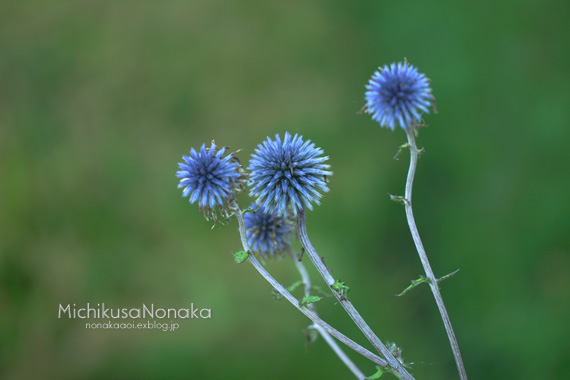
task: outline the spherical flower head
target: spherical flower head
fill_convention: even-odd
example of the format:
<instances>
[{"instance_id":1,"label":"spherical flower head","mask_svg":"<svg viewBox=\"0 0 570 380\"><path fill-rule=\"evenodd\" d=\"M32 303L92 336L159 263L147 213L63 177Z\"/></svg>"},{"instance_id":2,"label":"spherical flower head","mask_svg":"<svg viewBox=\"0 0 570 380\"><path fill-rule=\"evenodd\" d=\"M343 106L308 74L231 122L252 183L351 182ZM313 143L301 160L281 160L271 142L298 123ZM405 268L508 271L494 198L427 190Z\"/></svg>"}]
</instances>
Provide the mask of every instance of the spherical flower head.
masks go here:
<instances>
[{"instance_id":1,"label":"spherical flower head","mask_svg":"<svg viewBox=\"0 0 570 380\"><path fill-rule=\"evenodd\" d=\"M294 226L286 217L273 213L269 213L262 207L253 204L249 207L252 211L245 214L244 217L246 228L246 235L250 248L254 253L258 253L263 257L273 257L279 254L283 254L290 246L290 240L294 230Z\"/></svg>"},{"instance_id":2,"label":"spherical flower head","mask_svg":"<svg viewBox=\"0 0 570 380\"><path fill-rule=\"evenodd\" d=\"M183 162L178 164L180 169L176 175L180 180L177 188L183 188L183 197L189 196L189 202L193 204L197 202L199 207L204 213L207 220L211 217L216 218L215 207L218 207L224 216L228 216L228 205L234 198L236 192L242 190L245 177L239 161L231 153L224 157L225 147L220 149L212 142L209 150L204 143L198 152L193 147L187 156L182 156Z\"/></svg>"},{"instance_id":3,"label":"spherical flower head","mask_svg":"<svg viewBox=\"0 0 570 380\"><path fill-rule=\"evenodd\" d=\"M432 104L434 99L429 86L429 79L423 74L419 73L415 67L404 62L402 63L393 63L389 66L384 66L374 73L367 86L367 90L365 94L365 111L372 115L372 119L376 121L383 127L388 127L393 130L397 125L405 130L415 127L421 120L420 112L430 113L428 107Z\"/></svg>"},{"instance_id":4,"label":"spherical flower head","mask_svg":"<svg viewBox=\"0 0 570 380\"><path fill-rule=\"evenodd\" d=\"M323 163L329 158L322 155L323 151L308 140L304 142L302 137L296 134L293 138L287 131L282 141L277 133L275 141L269 138L257 147L250 161L249 171L251 170L250 181L251 189L250 196L257 197L256 203L264 208L267 212L285 216L291 214L296 215L297 211L305 208L312 209L312 203L320 204L319 200L322 196L321 192L329 191L325 177L333 175L329 170L330 166Z\"/></svg>"}]
</instances>

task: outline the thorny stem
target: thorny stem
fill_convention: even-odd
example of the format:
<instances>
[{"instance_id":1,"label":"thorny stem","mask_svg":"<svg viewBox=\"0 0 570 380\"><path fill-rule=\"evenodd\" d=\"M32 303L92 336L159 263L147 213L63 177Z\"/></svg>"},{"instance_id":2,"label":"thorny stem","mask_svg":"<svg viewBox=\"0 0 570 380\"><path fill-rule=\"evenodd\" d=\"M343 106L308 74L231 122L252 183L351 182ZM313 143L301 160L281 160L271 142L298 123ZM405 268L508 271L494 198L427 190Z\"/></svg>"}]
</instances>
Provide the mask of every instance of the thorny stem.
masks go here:
<instances>
[{"instance_id":1,"label":"thorny stem","mask_svg":"<svg viewBox=\"0 0 570 380\"><path fill-rule=\"evenodd\" d=\"M384 359L372 353L356 343L325 322L313 312L309 309L305 307L301 307L299 301L292 296L289 291L284 288L280 283L275 280L258 261L253 254L249 254L249 260L255 268L269 284L303 314L332 336L353 350L375 363L381 366L387 366L388 364ZM241 240L244 251L251 251L246 236L246 230L242 212L237 205L233 205L231 209L235 214L238 221Z\"/></svg>"},{"instance_id":2,"label":"thorny stem","mask_svg":"<svg viewBox=\"0 0 570 380\"><path fill-rule=\"evenodd\" d=\"M365 376L355 364L351 360L325 330L317 324L310 325L310 328L314 328L322 337L335 353L356 377L361 380L365 378ZM304 286L304 292L306 297L311 295L311 281L308 273L305 267L301 261L300 262L291 250L291 258L301 276ZM307 306L311 311L317 314L315 305L312 303Z\"/></svg>"},{"instance_id":3,"label":"thorny stem","mask_svg":"<svg viewBox=\"0 0 570 380\"><path fill-rule=\"evenodd\" d=\"M348 299L338 292L331 288L335 281L321 257L317 254L308 237L306 229L305 214L305 210L302 209L297 212L297 230L299 238L306 252L313 263L334 295L358 327L370 342L386 360L396 376L405 380L414 379L386 347L374 333Z\"/></svg>"},{"instance_id":4,"label":"thorny stem","mask_svg":"<svg viewBox=\"0 0 570 380\"><path fill-rule=\"evenodd\" d=\"M461 380L467 380L467 377L458 344L446 309L438 286L438 282L432 270L416 226L412 206L412 189L418 157L418 151L415 140L414 132L413 128L406 129L411 156L405 191L405 208L408 224L416 247L427 278L445 327L453 353Z\"/></svg>"}]
</instances>

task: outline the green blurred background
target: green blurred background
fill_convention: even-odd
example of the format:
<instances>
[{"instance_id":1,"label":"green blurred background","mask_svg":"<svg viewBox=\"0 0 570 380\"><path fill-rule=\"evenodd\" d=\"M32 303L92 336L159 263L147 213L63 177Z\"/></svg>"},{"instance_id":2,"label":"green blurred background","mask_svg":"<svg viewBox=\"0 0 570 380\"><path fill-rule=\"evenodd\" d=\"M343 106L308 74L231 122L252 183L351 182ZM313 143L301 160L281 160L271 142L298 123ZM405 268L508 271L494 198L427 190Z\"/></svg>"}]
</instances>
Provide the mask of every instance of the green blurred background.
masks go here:
<instances>
[{"instance_id":1,"label":"green blurred background","mask_svg":"<svg viewBox=\"0 0 570 380\"><path fill-rule=\"evenodd\" d=\"M308 228L314 244L337 276L351 285L351 299L381 338L401 345L417 379L457 379L453 358L433 298L425 285L402 298L393 297L422 272L401 207L389 201L387 193L402 194L409 158L391 159L406 135L380 128L366 115L356 115L363 104L364 85L377 66L406 58L431 78L439 114L429 114L417 142L426 149L418 167L414 200L417 223L438 277L460 268L458 275L442 283L442 290L471 379L563 379L569 373L570 261L569 143L570 96L569 1L482 1L458 4L454 1L236 1L192 0L152 2L68 1L0 2L0 371L1 379L236 379L273 378L349 379L353 377L321 340L305 349L303 331L309 322L286 302L273 301L269 287L250 265L235 265L231 254L240 248L235 221L212 230L196 207L182 198L174 175L181 155L209 140L238 149L243 162L264 137L288 131L312 140L329 155L334 174L321 206L308 214ZM124 308L153 303L165 307L187 307L190 303L213 310L211 320L183 320L178 331L86 330L84 320L57 319L58 304L88 303ZM358 342L370 347L338 305L328 298L317 305L323 317ZM267 263L269 270L286 285L298 279L290 261ZM350 353L366 374L374 373L374 366Z\"/></svg>"}]
</instances>

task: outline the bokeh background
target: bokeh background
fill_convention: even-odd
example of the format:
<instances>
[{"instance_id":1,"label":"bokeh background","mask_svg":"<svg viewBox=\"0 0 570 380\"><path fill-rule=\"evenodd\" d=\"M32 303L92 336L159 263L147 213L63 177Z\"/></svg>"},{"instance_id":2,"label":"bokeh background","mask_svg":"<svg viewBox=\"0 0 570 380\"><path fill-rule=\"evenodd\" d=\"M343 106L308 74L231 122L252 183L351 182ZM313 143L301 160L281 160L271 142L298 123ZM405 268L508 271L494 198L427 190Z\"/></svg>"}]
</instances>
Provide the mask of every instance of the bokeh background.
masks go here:
<instances>
[{"instance_id":1,"label":"bokeh background","mask_svg":"<svg viewBox=\"0 0 570 380\"><path fill-rule=\"evenodd\" d=\"M235 265L231 254L240 248L235 221L212 230L196 207L180 197L175 174L180 156L210 140L242 150L241 160L246 163L257 144L278 132L300 133L324 149L335 172L321 206L308 214L308 230L314 244L337 276L351 285L351 299L381 338L401 345L417 379L457 379L447 339L429 289L421 286L402 298L393 297L422 272L401 206L389 201L387 193L402 194L409 158L391 159L406 135L380 128L366 115L359 115L365 84L377 66L406 58L431 78L439 113L427 115L417 143L425 147L416 178L414 204L419 228L437 276L462 269L441 287L471 379L563 379L569 373L570 268L570 154L569 1L372 1L251 1L194 0L151 2L125 1L0 2L0 378L5 379L255 379L349 379L353 377L321 340L306 348L303 331L309 322L286 302L273 301L269 287L249 264ZM58 305L88 303L120 308L148 305L211 308L211 320L182 320L179 331L87 330L83 319L57 319ZM358 342L370 347L338 305L328 298L317 305L323 317ZM267 268L286 285L298 280L292 263L268 261ZM367 375L376 371L367 361L350 354Z\"/></svg>"}]
</instances>

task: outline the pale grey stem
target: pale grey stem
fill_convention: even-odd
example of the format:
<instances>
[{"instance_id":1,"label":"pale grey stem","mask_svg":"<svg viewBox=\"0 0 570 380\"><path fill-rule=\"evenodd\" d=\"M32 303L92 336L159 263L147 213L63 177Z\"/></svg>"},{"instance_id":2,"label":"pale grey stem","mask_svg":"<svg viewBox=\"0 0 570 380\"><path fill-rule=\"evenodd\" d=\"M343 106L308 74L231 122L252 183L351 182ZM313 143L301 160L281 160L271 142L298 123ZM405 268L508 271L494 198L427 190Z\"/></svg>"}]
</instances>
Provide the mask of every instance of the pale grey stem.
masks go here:
<instances>
[{"instance_id":1,"label":"pale grey stem","mask_svg":"<svg viewBox=\"0 0 570 380\"><path fill-rule=\"evenodd\" d=\"M344 352L336 342L323 328L316 324L310 325L310 328L314 328L322 337L340 359L358 379L362 380L366 377L360 370ZM311 281L308 273L305 267L301 261L299 261L292 251L290 251L292 260L295 264L298 271L301 276L304 286L305 295L306 297L311 295ZM308 306L311 311L317 314L315 306L312 302Z\"/></svg>"},{"instance_id":2,"label":"pale grey stem","mask_svg":"<svg viewBox=\"0 0 570 380\"><path fill-rule=\"evenodd\" d=\"M328 333L351 349L377 364L384 367L389 365L384 359L372 353L356 343L325 322L313 312L305 307L301 307L299 301L292 296L289 291L284 288L278 281L273 278L259 262L254 255L250 253L249 260L255 268L270 285L303 314ZM241 210L238 206L233 206L232 209L238 219L239 229L242 244L244 251L250 251L249 245L247 240L245 224Z\"/></svg>"},{"instance_id":3,"label":"pale grey stem","mask_svg":"<svg viewBox=\"0 0 570 380\"><path fill-rule=\"evenodd\" d=\"M413 128L406 129L411 156L405 191L405 208L408 224L423 267L445 327L455 359L459 374L462 380L467 380L467 377L458 344L446 309L438 286L438 282L432 270L416 226L412 206L412 189L418 157L418 151L415 140L414 132Z\"/></svg>"},{"instance_id":4,"label":"pale grey stem","mask_svg":"<svg viewBox=\"0 0 570 380\"><path fill-rule=\"evenodd\" d=\"M307 254L321 275L333 294L359 328L370 342L386 360L394 372L400 379L411 380L413 378L398 360L392 354L375 334L348 299L331 287L335 282L327 267L320 256L316 252L309 239L306 229L305 210L302 209L297 211L297 230L299 238Z\"/></svg>"}]
</instances>

